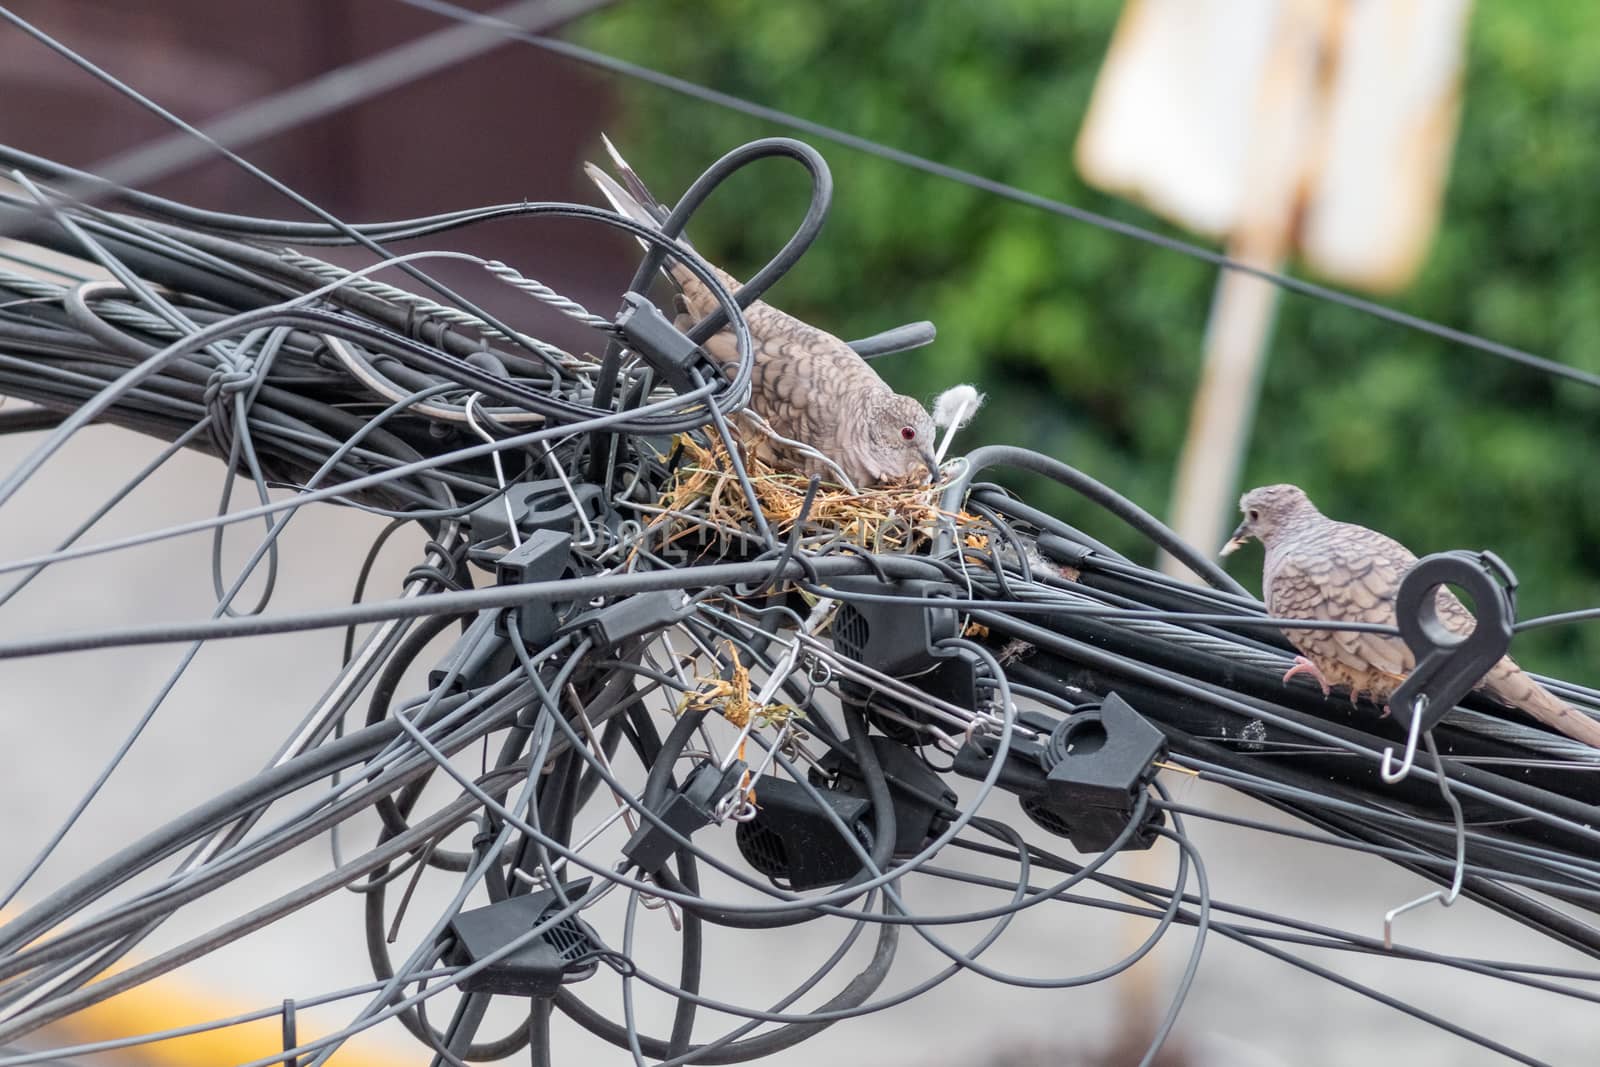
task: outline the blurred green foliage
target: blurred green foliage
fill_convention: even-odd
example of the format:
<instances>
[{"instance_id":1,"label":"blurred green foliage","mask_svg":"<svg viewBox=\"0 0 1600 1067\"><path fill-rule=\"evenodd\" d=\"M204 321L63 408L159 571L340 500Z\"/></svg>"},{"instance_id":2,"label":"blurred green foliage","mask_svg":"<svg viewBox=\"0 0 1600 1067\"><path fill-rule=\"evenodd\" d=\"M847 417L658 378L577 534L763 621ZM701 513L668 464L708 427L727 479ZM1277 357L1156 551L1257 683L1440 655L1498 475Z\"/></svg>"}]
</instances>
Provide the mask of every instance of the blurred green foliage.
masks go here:
<instances>
[{"instance_id":1,"label":"blurred green foliage","mask_svg":"<svg viewBox=\"0 0 1600 1067\"><path fill-rule=\"evenodd\" d=\"M1010 442L1057 454L1163 515L1184 428L1215 276L1210 267L1167 252L820 141L837 189L823 237L771 295L776 304L847 338L927 317L940 328L938 345L877 363L898 389L928 398L954 382L975 381L992 399L961 443ZM1451 547L1493 547L1519 572L1523 616L1600 604L1600 497L1593 495L1599 392L1321 302L1289 294L1282 301L1245 477L1247 485L1288 480L1302 484L1327 514L1384 529L1421 554ZM660 0L616 8L583 23L581 38L609 53L1048 196L1170 232L1138 208L1086 188L1072 167L1072 148L1121 5L1111 0L1010 0L1006 3L931 5L911 0L838 0L796 5L747 0ZM1423 275L1393 306L1590 370L1600 371L1600 70L1593 57L1600 7L1541 0L1477 5L1473 15L1462 124L1440 232ZM641 174L669 200L712 160L741 141L788 131L645 85L621 84L626 113L612 135ZM784 240L803 211L806 184L797 167L774 161L739 175L705 208L690 231L699 248L737 274L749 275ZM1515 646L1527 666L1595 683L1600 624L1531 632ZM1030 497L1143 560L1150 550L1056 486L1009 479ZM1246 551L1232 561L1243 582L1258 587L1260 554Z\"/></svg>"}]
</instances>

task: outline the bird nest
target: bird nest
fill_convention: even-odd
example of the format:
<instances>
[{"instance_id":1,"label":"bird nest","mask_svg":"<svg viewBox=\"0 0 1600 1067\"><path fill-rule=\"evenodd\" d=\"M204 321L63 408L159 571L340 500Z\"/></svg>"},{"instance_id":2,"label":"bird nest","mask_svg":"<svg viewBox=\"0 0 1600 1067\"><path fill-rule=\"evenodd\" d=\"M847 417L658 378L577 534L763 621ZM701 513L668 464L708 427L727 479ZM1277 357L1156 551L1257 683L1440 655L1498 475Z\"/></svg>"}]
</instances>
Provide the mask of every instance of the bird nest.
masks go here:
<instances>
[{"instance_id":1,"label":"bird nest","mask_svg":"<svg viewBox=\"0 0 1600 1067\"><path fill-rule=\"evenodd\" d=\"M938 506L943 486L904 482L855 491L823 481L807 507L809 477L776 469L758 459L751 448L742 450L745 469L765 519L774 533L786 536L800 523L802 536L844 541L872 552L914 553L930 543L942 519L954 519L959 528L974 520L964 512L947 513ZM708 541L754 543L756 536L751 507L721 442L680 434L668 462L671 473L656 503L651 530L660 536L656 543L681 546Z\"/></svg>"}]
</instances>

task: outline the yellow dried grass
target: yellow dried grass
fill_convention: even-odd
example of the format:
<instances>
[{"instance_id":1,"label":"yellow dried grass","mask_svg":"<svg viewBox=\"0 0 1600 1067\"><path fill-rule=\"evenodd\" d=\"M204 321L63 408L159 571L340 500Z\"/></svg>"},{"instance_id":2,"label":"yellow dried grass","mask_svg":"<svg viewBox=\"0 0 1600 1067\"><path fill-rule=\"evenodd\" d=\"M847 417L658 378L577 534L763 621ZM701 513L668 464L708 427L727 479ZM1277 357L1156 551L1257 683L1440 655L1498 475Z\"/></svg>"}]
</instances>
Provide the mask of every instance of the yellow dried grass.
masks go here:
<instances>
[{"instance_id":1,"label":"yellow dried grass","mask_svg":"<svg viewBox=\"0 0 1600 1067\"><path fill-rule=\"evenodd\" d=\"M732 662L731 678L696 678L697 688L684 694L678 714L688 711L718 712L732 725L742 729L754 719L756 725L766 727L777 726L801 713L793 706L781 703L758 704L752 695L749 669L743 665L736 646L729 642L727 646Z\"/></svg>"},{"instance_id":2,"label":"yellow dried grass","mask_svg":"<svg viewBox=\"0 0 1600 1067\"><path fill-rule=\"evenodd\" d=\"M835 532L847 541L874 552L911 552L927 542L942 516L954 518L960 527L976 521L964 512L949 516L937 505L943 486L906 483L880 486L854 492L830 482L822 482L806 516L807 532ZM706 528L744 533L754 529L750 508L720 441L705 443L689 435L680 435L673 444L682 452L673 475L657 502L663 513L651 524L654 529L666 524L669 542ZM809 482L807 476L775 469L745 449L745 469L770 528L786 536L800 518ZM963 532L966 544L985 547L988 538L975 532Z\"/></svg>"}]
</instances>

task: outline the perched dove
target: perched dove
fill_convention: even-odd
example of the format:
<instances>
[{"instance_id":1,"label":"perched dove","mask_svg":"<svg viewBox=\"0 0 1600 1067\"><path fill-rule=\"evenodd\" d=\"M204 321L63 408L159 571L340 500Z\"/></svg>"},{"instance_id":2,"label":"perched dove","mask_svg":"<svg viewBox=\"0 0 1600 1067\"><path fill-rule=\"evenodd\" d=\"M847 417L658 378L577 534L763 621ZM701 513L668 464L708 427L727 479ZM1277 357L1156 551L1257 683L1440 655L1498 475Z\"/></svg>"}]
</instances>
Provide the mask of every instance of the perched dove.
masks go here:
<instances>
[{"instance_id":1,"label":"perched dove","mask_svg":"<svg viewBox=\"0 0 1600 1067\"><path fill-rule=\"evenodd\" d=\"M1263 592L1268 611L1276 617L1396 624L1395 602L1401 579L1417 558L1397 541L1365 527L1326 519L1298 486L1283 484L1251 489L1239 501L1244 517L1222 552L1227 555L1253 537L1265 546ZM1283 679L1309 672L1327 694L1331 685L1349 687L1352 700L1362 692L1384 705L1416 663L1401 638L1373 633L1290 629L1285 634L1301 655ZM1600 748L1600 724L1554 696L1505 656L1485 675L1478 687L1499 700L1522 710L1571 738ZM1470 633L1475 623L1471 614L1448 589L1438 590L1437 615L1455 633Z\"/></svg>"},{"instance_id":2,"label":"perched dove","mask_svg":"<svg viewBox=\"0 0 1600 1067\"><path fill-rule=\"evenodd\" d=\"M753 301L744 312L755 348L751 406L776 434L812 448L834 462L855 485L862 487L907 479L938 480L938 464L933 451L935 425L925 408L915 399L895 393L867 363L844 342L761 301ZM589 163L584 169L616 211L643 224L658 227L668 214L607 140L606 144L623 184ZM718 307L712 292L679 262L665 268L683 295L678 325L683 330ZM832 470L813 456L766 437L755 453L776 467L829 477ZM724 369L737 360L737 351L732 332L726 329L706 341L704 348ZM736 293L741 284L718 268L717 277L728 290Z\"/></svg>"}]
</instances>

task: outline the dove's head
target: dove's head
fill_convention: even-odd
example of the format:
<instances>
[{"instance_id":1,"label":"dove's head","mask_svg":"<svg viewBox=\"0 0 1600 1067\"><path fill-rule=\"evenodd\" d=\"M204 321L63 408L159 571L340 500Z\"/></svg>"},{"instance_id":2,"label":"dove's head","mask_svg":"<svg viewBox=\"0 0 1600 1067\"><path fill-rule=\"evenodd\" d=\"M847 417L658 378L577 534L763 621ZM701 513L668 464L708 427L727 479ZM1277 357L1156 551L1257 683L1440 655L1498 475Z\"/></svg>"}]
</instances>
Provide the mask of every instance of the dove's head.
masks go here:
<instances>
[{"instance_id":1,"label":"dove's head","mask_svg":"<svg viewBox=\"0 0 1600 1067\"><path fill-rule=\"evenodd\" d=\"M1317 511L1303 490L1291 484L1279 484L1252 489L1241 496L1240 505L1243 519L1221 551L1221 555L1227 556L1250 540L1255 539L1270 547L1274 536L1304 517L1318 515Z\"/></svg>"},{"instance_id":2,"label":"dove's head","mask_svg":"<svg viewBox=\"0 0 1600 1067\"><path fill-rule=\"evenodd\" d=\"M934 453L935 424L927 411L916 399L895 393L871 409L865 429L870 458L866 464L871 473L870 482L888 482L911 478L937 481L940 475Z\"/></svg>"}]
</instances>

